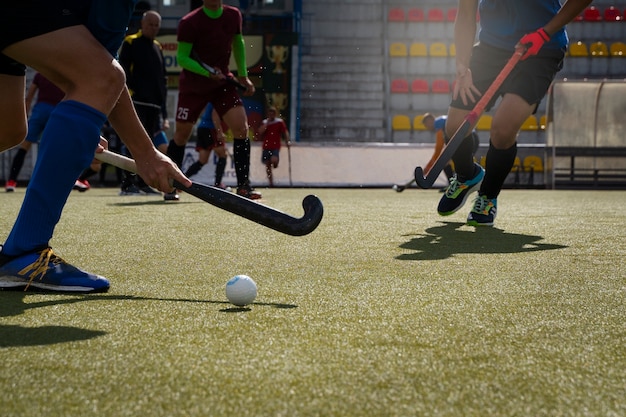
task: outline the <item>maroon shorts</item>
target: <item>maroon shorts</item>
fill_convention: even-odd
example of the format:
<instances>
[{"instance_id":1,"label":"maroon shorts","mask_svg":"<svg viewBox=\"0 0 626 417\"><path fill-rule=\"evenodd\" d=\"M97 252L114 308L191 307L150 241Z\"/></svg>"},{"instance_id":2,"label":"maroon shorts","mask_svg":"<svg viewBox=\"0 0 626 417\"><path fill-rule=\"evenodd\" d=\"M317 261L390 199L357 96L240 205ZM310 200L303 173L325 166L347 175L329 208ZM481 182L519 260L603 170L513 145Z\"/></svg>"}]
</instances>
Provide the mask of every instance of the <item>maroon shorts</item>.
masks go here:
<instances>
[{"instance_id":1,"label":"maroon shorts","mask_svg":"<svg viewBox=\"0 0 626 417\"><path fill-rule=\"evenodd\" d=\"M221 118L232 108L239 106L243 106L241 99L237 92L236 87L223 81L216 81L206 77L183 70L181 74L179 85L178 101L176 113L176 121L195 123L203 112L207 104L211 103L213 107Z\"/></svg>"}]
</instances>

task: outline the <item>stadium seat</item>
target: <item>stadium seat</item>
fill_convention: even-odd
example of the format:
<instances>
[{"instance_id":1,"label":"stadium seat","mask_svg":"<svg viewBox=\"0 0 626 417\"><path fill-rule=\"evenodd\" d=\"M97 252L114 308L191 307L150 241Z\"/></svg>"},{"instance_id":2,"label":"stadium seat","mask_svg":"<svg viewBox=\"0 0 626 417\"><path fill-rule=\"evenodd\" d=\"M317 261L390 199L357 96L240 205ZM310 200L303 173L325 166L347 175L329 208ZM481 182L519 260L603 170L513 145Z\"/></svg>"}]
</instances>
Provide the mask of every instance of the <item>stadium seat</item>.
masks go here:
<instances>
[{"instance_id":1,"label":"stadium seat","mask_svg":"<svg viewBox=\"0 0 626 417\"><path fill-rule=\"evenodd\" d=\"M521 127L522 132L523 131L534 131L538 130L539 127L538 122L536 116L532 115L526 119L526 120Z\"/></svg>"},{"instance_id":2,"label":"stadium seat","mask_svg":"<svg viewBox=\"0 0 626 417\"><path fill-rule=\"evenodd\" d=\"M528 185L534 185L535 173L543 173L544 170L542 158L536 155L529 155L524 158L522 165L524 172L528 173Z\"/></svg>"},{"instance_id":3,"label":"stadium seat","mask_svg":"<svg viewBox=\"0 0 626 417\"><path fill-rule=\"evenodd\" d=\"M408 115L402 114L398 114L393 116L392 121L392 129L393 141L398 142L408 142L411 138L411 121Z\"/></svg>"},{"instance_id":4,"label":"stadium seat","mask_svg":"<svg viewBox=\"0 0 626 417\"><path fill-rule=\"evenodd\" d=\"M486 168L486 155L484 155L480 157L480 161L479 164L484 168Z\"/></svg>"},{"instance_id":5,"label":"stadium seat","mask_svg":"<svg viewBox=\"0 0 626 417\"><path fill-rule=\"evenodd\" d=\"M568 52L568 56L565 62L564 67L565 72L577 76L585 76L589 74L590 68L590 58L588 49L586 44L580 41L570 44Z\"/></svg>"},{"instance_id":6,"label":"stadium seat","mask_svg":"<svg viewBox=\"0 0 626 417\"><path fill-rule=\"evenodd\" d=\"M429 47L429 67L428 72L431 74L443 74L448 73L448 53L447 44L443 42L433 42Z\"/></svg>"},{"instance_id":7,"label":"stadium seat","mask_svg":"<svg viewBox=\"0 0 626 417\"><path fill-rule=\"evenodd\" d=\"M411 129L411 121L408 115L402 114L398 114L393 116L392 121L392 129L396 131L410 131Z\"/></svg>"},{"instance_id":8,"label":"stadium seat","mask_svg":"<svg viewBox=\"0 0 626 417\"><path fill-rule=\"evenodd\" d=\"M423 9L419 8L410 8L408 11L407 16L407 20L410 22L424 22L425 20L424 13Z\"/></svg>"},{"instance_id":9,"label":"stadium seat","mask_svg":"<svg viewBox=\"0 0 626 417\"><path fill-rule=\"evenodd\" d=\"M491 129L492 120L492 116L491 115L487 115L483 114L479 119L476 125L476 130L487 131Z\"/></svg>"},{"instance_id":10,"label":"stadium seat","mask_svg":"<svg viewBox=\"0 0 626 417\"><path fill-rule=\"evenodd\" d=\"M408 80L402 78L398 78L391 81L391 92L394 93L408 93L409 91L409 85Z\"/></svg>"},{"instance_id":11,"label":"stadium seat","mask_svg":"<svg viewBox=\"0 0 626 417\"><path fill-rule=\"evenodd\" d=\"M590 75L594 77L603 77L607 75L609 71L609 51L607 45L603 42L599 41L592 43L589 47L589 51L592 58L590 62Z\"/></svg>"},{"instance_id":12,"label":"stadium seat","mask_svg":"<svg viewBox=\"0 0 626 417\"><path fill-rule=\"evenodd\" d=\"M410 57L408 72L412 74L425 74L428 70L428 49L426 44L421 42L415 42L410 45L409 53Z\"/></svg>"},{"instance_id":13,"label":"stadium seat","mask_svg":"<svg viewBox=\"0 0 626 417\"><path fill-rule=\"evenodd\" d=\"M615 6L611 6L604 9L604 40L611 40L618 41L626 38L626 22L624 22L624 17L620 11Z\"/></svg>"},{"instance_id":14,"label":"stadium seat","mask_svg":"<svg viewBox=\"0 0 626 417\"><path fill-rule=\"evenodd\" d=\"M433 93L442 94L449 94L451 90L450 89L450 84L448 80L446 79L435 79L432 83L432 88L431 88Z\"/></svg>"},{"instance_id":15,"label":"stadium seat","mask_svg":"<svg viewBox=\"0 0 626 417\"><path fill-rule=\"evenodd\" d=\"M584 10L583 15L582 37L584 40L599 39L603 37L604 26L602 23L602 14L599 9L595 6L590 6Z\"/></svg>"},{"instance_id":16,"label":"stadium seat","mask_svg":"<svg viewBox=\"0 0 626 417\"><path fill-rule=\"evenodd\" d=\"M432 109L432 95L428 93L430 93L430 89L428 81L426 79L419 78L412 80L411 86L411 90L412 94L411 99L412 109Z\"/></svg>"},{"instance_id":17,"label":"stadium seat","mask_svg":"<svg viewBox=\"0 0 626 417\"><path fill-rule=\"evenodd\" d=\"M410 45L409 54L412 57L427 57L428 55L428 48L426 44L421 42L415 42Z\"/></svg>"},{"instance_id":18,"label":"stadium seat","mask_svg":"<svg viewBox=\"0 0 626 417\"><path fill-rule=\"evenodd\" d=\"M424 126L422 122L423 118L423 115L418 115L414 117L413 122L413 130L418 130L423 131L427 130L425 126Z\"/></svg>"},{"instance_id":19,"label":"stadium seat","mask_svg":"<svg viewBox=\"0 0 626 417\"><path fill-rule=\"evenodd\" d=\"M519 156L515 156L514 163L511 169L511 173L515 173L514 180L514 184L519 187L520 181L520 174L522 169L522 165L521 160Z\"/></svg>"},{"instance_id":20,"label":"stadium seat","mask_svg":"<svg viewBox=\"0 0 626 417\"><path fill-rule=\"evenodd\" d=\"M428 10L426 18L427 22L426 34L427 38L435 40L442 40L447 38L446 34L447 30L447 26L445 23L444 11L440 8L432 8Z\"/></svg>"},{"instance_id":21,"label":"stadium seat","mask_svg":"<svg viewBox=\"0 0 626 417\"><path fill-rule=\"evenodd\" d=\"M432 8L428 10L427 17L427 21L432 22L444 22L444 13L442 9L438 8Z\"/></svg>"},{"instance_id":22,"label":"stadium seat","mask_svg":"<svg viewBox=\"0 0 626 417\"><path fill-rule=\"evenodd\" d=\"M390 101L391 109L394 110L400 110L400 111L408 109L410 104L409 89L409 83L407 79L402 78L392 79L390 88L391 94Z\"/></svg>"},{"instance_id":23,"label":"stadium seat","mask_svg":"<svg viewBox=\"0 0 626 417\"><path fill-rule=\"evenodd\" d=\"M456 55L456 47L455 43L451 43L448 48L448 52L450 57L455 57Z\"/></svg>"},{"instance_id":24,"label":"stadium seat","mask_svg":"<svg viewBox=\"0 0 626 417\"><path fill-rule=\"evenodd\" d=\"M612 76L626 77L626 43L622 42L615 42L610 45L609 53L611 57L609 61L609 74Z\"/></svg>"},{"instance_id":25,"label":"stadium seat","mask_svg":"<svg viewBox=\"0 0 626 417\"><path fill-rule=\"evenodd\" d=\"M539 123L539 129L544 130L547 128L548 122L547 117L546 115L542 115L540 118Z\"/></svg>"},{"instance_id":26,"label":"stadium seat","mask_svg":"<svg viewBox=\"0 0 626 417\"><path fill-rule=\"evenodd\" d=\"M401 42L394 42L390 44L390 49L389 47L391 57L406 57L408 54L407 45Z\"/></svg>"},{"instance_id":27,"label":"stadium seat","mask_svg":"<svg viewBox=\"0 0 626 417\"><path fill-rule=\"evenodd\" d=\"M413 93L424 94L428 94L430 90L429 87L428 81L425 79L417 78L419 79L414 79L411 84L411 90Z\"/></svg>"},{"instance_id":28,"label":"stadium seat","mask_svg":"<svg viewBox=\"0 0 626 417\"><path fill-rule=\"evenodd\" d=\"M388 19L387 17L388 22L404 22L406 19L404 10L401 8L397 8L393 7L395 8L390 8L388 12Z\"/></svg>"},{"instance_id":29,"label":"stadium seat","mask_svg":"<svg viewBox=\"0 0 626 417\"><path fill-rule=\"evenodd\" d=\"M451 23L454 23L456 19L457 12L457 8L455 7L447 10L447 21Z\"/></svg>"}]
</instances>

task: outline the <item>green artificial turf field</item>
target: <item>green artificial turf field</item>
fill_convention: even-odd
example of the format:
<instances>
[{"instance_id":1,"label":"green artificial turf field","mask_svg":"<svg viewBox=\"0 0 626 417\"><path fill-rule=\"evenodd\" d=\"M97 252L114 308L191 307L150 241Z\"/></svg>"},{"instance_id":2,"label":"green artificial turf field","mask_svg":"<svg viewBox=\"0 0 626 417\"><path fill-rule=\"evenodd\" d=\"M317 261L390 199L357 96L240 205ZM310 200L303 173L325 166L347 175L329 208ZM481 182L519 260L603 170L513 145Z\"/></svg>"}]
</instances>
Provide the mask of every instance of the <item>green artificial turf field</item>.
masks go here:
<instances>
[{"instance_id":1,"label":"green artificial turf field","mask_svg":"<svg viewBox=\"0 0 626 417\"><path fill-rule=\"evenodd\" d=\"M444 219L434 212L440 194L435 190L393 190L278 189L264 190L264 203L299 217L302 197L313 191L325 202L325 217L317 230L304 237L285 236L220 210L185 194L180 203L166 204L157 197L118 197L115 189L93 189L85 193L72 193L52 243L56 252L70 262L108 277L113 285L109 293L96 295L58 295L0 291L0 414L4 416L594 416L626 416L626 208L626 192L505 190L500 197L496 227L477 229L463 225L468 208ZM237 274L249 274L258 284L259 294L254 304L242 309L228 304L224 291L226 280ZM6 239L24 194L19 191L1 196L0 241Z\"/></svg>"}]
</instances>

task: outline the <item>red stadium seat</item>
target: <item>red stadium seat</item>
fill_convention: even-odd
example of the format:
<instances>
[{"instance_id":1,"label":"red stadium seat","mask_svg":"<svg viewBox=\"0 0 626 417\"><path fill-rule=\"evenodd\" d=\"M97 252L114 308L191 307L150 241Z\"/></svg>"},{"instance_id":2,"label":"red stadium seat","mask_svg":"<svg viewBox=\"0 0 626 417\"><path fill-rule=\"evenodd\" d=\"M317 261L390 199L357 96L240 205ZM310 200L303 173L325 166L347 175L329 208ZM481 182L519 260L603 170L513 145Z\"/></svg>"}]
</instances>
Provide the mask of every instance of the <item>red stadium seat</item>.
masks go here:
<instances>
[{"instance_id":1,"label":"red stadium seat","mask_svg":"<svg viewBox=\"0 0 626 417\"><path fill-rule=\"evenodd\" d=\"M451 90L449 81L445 79L435 79L432 83L432 92L434 93L445 94L449 94Z\"/></svg>"},{"instance_id":2,"label":"red stadium seat","mask_svg":"<svg viewBox=\"0 0 626 417\"><path fill-rule=\"evenodd\" d=\"M427 14L427 21L432 22L443 22L444 20L444 13L442 9L438 8L433 8L429 10Z\"/></svg>"},{"instance_id":3,"label":"red stadium seat","mask_svg":"<svg viewBox=\"0 0 626 417\"><path fill-rule=\"evenodd\" d=\"M412 8L408 10L407 15L407 20L410 22L422 22L425 20L424 17L424 13L423 9L419 8Z\"/></svg>"},{"instance_id":4,"label":"red stadium seat","mask_svg":"<svg viewBox=\"0 0 626 417\"><path fill-rule=\"evenodd\" d=\"M388 19L386 19L390 22L404 22L405 20L405 13L403 9L401 8L390 8L388 12Z\"/></svg>"},{"instance_id":5,"label":"red stadium seat","mask_svg":"<svg viewBox=\"0 0 626 417\"><path fill-rule=\"evenodd\" d=\"M620 21L624 19L621 13L616 7L612 6L608 7L604 10L604 20L609 22L616 21Z\"/></svg>"},{"instance_id":6,"label":"red stadium seat","mask_svg":"<svg viewBox=\"0 0 626 417\"><path fill-rule=\"evenodd\" d=\"M393 79L391 83L391 92L394 93L408 93L409 91L409 85L408 80L404 79Z\"/></svg>"},{"instance_id":7,"label":"red stadium seat","mask_svg":"<svg viewBox=\"0 0 626 417\"><path fill-rule=\"evenodd\" d=\"M450 22L455 22L457 13L457 8L449 8L447 12L447 21Z\"/></svg>"},{"instance_id":8,"label":"red stadium seat","mask_svg":"<svg viewBox=\"0 0 626 417\"><path fill-rule=\"evenodd\" d=\"M429 88L428 81L424 79L416 79L412 81L411 87L411 91L414 93L429 93Z\"/></svg>"},{"instance_id":9,"label":"red stadium seat","mask_svg":"<svg viewBox=\"0 0 626 417\"><path fill-rule=\"evenodd\" d=\"M586 8L583 13L583 20L587 22L597 22L602 21L602 15L600 11L597 7L593 6L589 6L591 7Z\"/></svg>"}]
</instances>

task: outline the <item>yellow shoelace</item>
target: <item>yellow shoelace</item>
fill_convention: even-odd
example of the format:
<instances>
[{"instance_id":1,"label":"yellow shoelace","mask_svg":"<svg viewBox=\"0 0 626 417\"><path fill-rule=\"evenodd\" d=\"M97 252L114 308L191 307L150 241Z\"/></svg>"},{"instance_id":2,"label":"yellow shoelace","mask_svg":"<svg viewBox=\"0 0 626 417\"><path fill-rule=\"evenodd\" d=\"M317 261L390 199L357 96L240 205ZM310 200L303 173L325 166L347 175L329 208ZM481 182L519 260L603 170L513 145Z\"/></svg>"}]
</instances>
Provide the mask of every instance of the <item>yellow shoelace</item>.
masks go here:
<instances>
[{"instance_id":1,"label":"yellow shoelace","mask_svg":"<svg viewBox=\"0 0 626 417\"><path fill-rule=\"evenodd\" d=\"M60 258L54 254L51 248L47 248L41 252L39 257L36 261L22 269L19 273L21 275L29 276L29 281L24 290L26 291L34 279L39 278L37 279L42 280L49 268L50 261L56 264L63 262L61 258Z\"/></svg>"}]
</instances>

